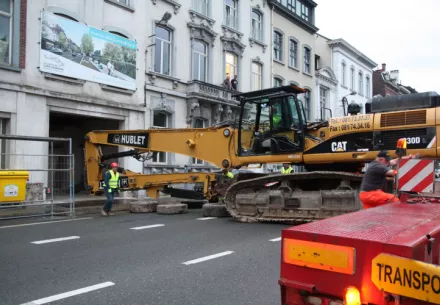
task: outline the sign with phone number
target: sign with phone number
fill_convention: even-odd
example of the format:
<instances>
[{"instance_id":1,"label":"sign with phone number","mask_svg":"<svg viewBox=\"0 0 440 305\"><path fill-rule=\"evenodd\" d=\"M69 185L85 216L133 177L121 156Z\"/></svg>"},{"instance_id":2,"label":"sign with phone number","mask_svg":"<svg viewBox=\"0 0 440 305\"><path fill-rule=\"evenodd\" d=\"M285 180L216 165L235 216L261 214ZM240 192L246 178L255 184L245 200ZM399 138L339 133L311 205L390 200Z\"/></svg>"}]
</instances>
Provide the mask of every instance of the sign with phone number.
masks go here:
<instances>
[{"instance_id":1,"label":"sign with phone number","mask_svg":"<svg viewBox=\"0 0 440 305\"><path fill-rule=\"evenodd\" d=\"M331 118L330 121L330 125L329 127L330 131L335 132L355 130L370 129L371 127L371 115L354 115L356 116L352 116L337 118Z\"/></svg>"}]
</instances>

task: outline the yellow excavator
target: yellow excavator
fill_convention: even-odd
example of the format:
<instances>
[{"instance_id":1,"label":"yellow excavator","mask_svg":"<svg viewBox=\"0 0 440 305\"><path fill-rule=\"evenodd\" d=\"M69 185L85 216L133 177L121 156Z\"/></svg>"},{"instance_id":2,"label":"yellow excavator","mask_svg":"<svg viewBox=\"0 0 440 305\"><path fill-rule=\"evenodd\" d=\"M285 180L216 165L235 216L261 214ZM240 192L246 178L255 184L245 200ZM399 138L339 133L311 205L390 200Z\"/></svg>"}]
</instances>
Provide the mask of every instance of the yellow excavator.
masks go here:
<instances>
[{"instance_id":1,"label":"yellow excavator","mask_svg":"<svg viewBox=\"0 0 440 305\"><path fill-rule=\"evenodd\" d=\"M352 104L347 107L349 115L330 119L308 123L302 102L297 97L306 90L292 85L244 93L235 95L241 108L240 119L205 128L159 129L151 128L147 130L105 130L89 132L86 136L85 151L86 167L100 159L99 144L131 148L131 151L122 153L136 157L154 152L167 152L181 154L206 161L224 169L236 169L250 164L287 163L304 166L307 171L285 175L280 174L252 176L236 180L227 190L224 199L228 212L239 221L254 221L300 223L326 218L358 210L362 207L357 196L362 177L360 171L364 164L373 160L380 150L388 150L392 156L398 139L407 138L408 153L419 153L426 158L437 158L439 150L436 134L440 125L440 96L434 92L420 93L394 97L376 98L366 108L366 114L360 114L359 106ZM91 189L96 189L96 185L90 182L96 180L96 173L87 170L87 178Z\"/></svg>"}]
</instances>

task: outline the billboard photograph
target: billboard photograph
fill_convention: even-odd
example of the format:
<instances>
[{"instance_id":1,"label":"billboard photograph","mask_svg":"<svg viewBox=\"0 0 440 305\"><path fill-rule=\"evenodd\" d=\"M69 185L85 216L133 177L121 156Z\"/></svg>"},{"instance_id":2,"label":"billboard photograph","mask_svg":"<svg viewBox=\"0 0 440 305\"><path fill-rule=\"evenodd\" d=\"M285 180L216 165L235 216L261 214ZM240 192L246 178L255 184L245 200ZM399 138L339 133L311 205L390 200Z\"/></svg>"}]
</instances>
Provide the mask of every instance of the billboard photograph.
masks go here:
<instances>
[{"instance_id":1,"label":"billboard photograph","mask_svg":"<svg viewBox=\"0 0 440 305\"><path fill-rule=\"evenodd\" d=\"M67 19L45 11L43 11L41 18L40 71L94 82L131 90L136 90L136 56L137 42L132 40L76 22Z\"/></svg>"}]
</instances>

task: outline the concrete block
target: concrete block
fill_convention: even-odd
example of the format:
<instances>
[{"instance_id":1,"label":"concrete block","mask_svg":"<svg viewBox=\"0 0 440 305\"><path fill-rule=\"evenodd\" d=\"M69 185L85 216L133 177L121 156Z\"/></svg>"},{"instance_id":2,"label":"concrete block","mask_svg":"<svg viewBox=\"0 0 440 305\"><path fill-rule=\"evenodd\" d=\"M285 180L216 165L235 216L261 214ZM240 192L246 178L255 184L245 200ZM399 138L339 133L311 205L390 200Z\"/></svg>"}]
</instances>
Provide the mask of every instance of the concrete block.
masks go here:
<instances>
[{"instance_id":1,"label":"concrete block","mask_svg":"<svg viewBox=\"0 0 440 305\"><path fill-rule=\"evenodd\" d=\"M183 214L188 213L188 206L187 204L177 203L171 203L169 204L161 204L157 205L157 214L169 215L176 214Z\"/></svg>"},{"instance_id":2,"label":"concrete block","mask_svg":"<svg viewBox=\"0 0 440 305\"><path fill-rule=\"evenodd\" d=\"M230 215L227 210L225 205L224 204L212 203L205 203L202 208L202 212L204 217L230 217Z\"/></svg>"},{"instance_id":3,"label":"concrete block","mask_svg":"<svg viewBox=\"0 0 440 305\"><path fill-rule=\"evenodd\" d=\"M149 200L141 200L139 201L134 201L129 204L130 206L130 212L133 213L153 213L157 211L158 202L157 201Z\"/></svg>"}]
</instances>

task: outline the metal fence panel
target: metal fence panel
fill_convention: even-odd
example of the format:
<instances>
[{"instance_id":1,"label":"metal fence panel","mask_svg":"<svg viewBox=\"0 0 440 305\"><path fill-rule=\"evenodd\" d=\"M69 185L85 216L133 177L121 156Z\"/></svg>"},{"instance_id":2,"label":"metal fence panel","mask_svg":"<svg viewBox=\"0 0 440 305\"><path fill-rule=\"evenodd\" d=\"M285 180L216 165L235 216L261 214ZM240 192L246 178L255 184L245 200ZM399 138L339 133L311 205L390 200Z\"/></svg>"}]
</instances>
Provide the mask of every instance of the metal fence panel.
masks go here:
<instances>
[{"instance_id":1,"label":"metal fence panel","mask_svg":"<svg viewBox=\"0 0 440 305\"><path fill-rule=\"evenodd\" d=\"M7 219L24 217L65 215L73 217L75 212L74 195L74 156L72 152L72 142L70 138L51 138L5 135L0 135L2 146L0 153L0 171L3 175L0 180L0 184L5 190L0 189L0 219ZM25 184L25 195L23 199L16 196L6 195L6 188L13 189L18 185L19 179L14 175L20 171L28 172L29 176Z\"/></svg>"}]
</instances>

